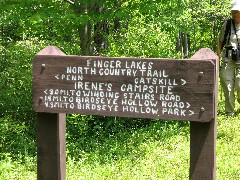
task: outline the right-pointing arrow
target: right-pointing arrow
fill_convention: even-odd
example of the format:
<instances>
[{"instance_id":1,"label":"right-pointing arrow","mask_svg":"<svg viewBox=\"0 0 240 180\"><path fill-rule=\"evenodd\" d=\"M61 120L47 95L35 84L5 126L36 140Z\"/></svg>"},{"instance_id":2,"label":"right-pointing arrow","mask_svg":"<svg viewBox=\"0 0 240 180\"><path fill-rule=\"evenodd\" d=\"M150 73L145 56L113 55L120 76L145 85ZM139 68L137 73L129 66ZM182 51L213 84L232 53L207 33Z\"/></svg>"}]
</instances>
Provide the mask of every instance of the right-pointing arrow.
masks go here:
<instances>
[{"instance_id":1,"label":"right-pointing arrow","mask_svg":"<svg viewBox=\"0 0 240 180\"><path fill-rule=\"evenodd\" d=\"M191 116L195 114L194 111L190 110L189 110L190 112L189 116Z\"/></svg>"},{"instance_id":2,"label":"right-pointing arrow","mask_svg":"<svg viewBox=\"0 0 240 180\"><path fill-rule=\"evenodd\" d=\"M189 104L191 103L186 102L187 106L186 108L188 109L191 105Z\"/></svg>"},{"instance_id":3,"label":"right-pointing arrow","mask_svg":"<svg viewBox=\"0 0 240 180\"><path fill-rule=\"evenodd\" d=\"M186 84L186 80L182 79L181 80L182 85L181 83L182 86Z\"/></svg>"}]
</instances>

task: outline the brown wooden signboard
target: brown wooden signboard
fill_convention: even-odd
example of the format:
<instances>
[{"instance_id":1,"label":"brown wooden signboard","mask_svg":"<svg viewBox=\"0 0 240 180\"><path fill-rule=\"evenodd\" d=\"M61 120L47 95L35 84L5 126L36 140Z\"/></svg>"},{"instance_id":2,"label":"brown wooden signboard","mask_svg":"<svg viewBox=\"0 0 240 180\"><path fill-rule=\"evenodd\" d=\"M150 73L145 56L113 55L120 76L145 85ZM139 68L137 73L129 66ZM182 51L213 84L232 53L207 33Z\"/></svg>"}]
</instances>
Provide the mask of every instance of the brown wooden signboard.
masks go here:
<instances>
[{"instance_id":1,"label":"brown wooden signboard","mask_svg":"<svg viewBox=\"0 0 240 180\"><path fill-rule=\"evenodd\" d=\"M207 122L212 120L214 115L214 94L215 76L214 72L215 64L210 60L185 60L163 59L120 58L102 57L61 56L47 55L37 55L34 60L33 65L33 95L34 107L37 112L68 113L72 113L129 117L174 120L187 120L192 121Z\"/></svg>"},{"instance_id":2,"label":"brown wooden signboard","mask_svg":"<svg viewBox=\"0 0 240 180\"><path fill-rule=\"evenodd\" d=\"M190 121L190 166L189 179L194 180L201 180L203 179L216 180L216 133L218 78L218 58L211 49L204 48L200 50L189 60L125 58L95 57L67 56L55 46L48 46L36 55L33 62L33 100L34 108L37 113L37 176L39 180L51 179L52 180L66 180L66 139L65 135L66 131L66 113L72 113L98 115L146 118L154 118L166 120L185 120Z\"/></svg>"}]
</instances>

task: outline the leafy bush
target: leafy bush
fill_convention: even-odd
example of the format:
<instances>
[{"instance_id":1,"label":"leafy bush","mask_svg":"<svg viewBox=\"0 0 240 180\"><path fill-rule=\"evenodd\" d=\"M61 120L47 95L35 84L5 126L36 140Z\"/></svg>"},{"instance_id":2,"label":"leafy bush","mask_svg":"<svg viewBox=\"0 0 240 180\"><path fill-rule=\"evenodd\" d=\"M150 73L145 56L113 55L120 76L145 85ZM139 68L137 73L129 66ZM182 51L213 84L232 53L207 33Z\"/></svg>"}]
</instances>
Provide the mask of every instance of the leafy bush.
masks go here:
<instances>
[{"instance_id":1,"label":"leafy bush","mask_svg":"<svg viewBox=\"0 0 240 180\"><path fill-rule=\"evenodd\" d=\"M110 36L109 43L110 43L108 51L105 55L118 57L121 56L135 57L156 58L174 58L179 57L175 50L175 33L173 32L170 34L162 29L160 24L148 24L144 23L144 20L139 18L134 21L134 20L128 25L128 29L123 30L119 35ZM135 21L139 21L138 23Z\"/></svg>"},{"instance_id":2,"label":"leafy bush","mask_svg":"<svg viewBox=\"0 0 240 180\"><path fill-rule=\"evenodd\" d=\"M5 116L4 118L0 118L0 125L1 123L0 130L0 159L4 158L5 157L1 157L5 154L9 154L15 159L19 159L24 160L25 157L34 157L36 154L36 146L35 142L36 136L36 131L35 124L32 122L25 121L19 120L16 119L11 116Z\"/></svg>"},{"instance_id":3,"label":"leafy bush","mask_svg":"<svg viewBox=\"0 0 240 180\"><path fill-rule=\"evenodd\" d=\"M1 82L0 97L0 110L1 116L8 114L26 114L32 111L32 91L31 93L32 85L31 78L32 66L32 58L36 52L38 48L34 44L34 42L28 41L23 42L19 42L13 45L9 44L6 48L7 50L4 59L4 63L1 63L1 67L0 78Z\"/></svg>"},{"instance_id":4,"label":"leafy bush","mask_svg":"<svg viewBox=\"0 0 240 180\"><path fill-rule=\"evenodd\" d=\"M10 42L5 46L1 46L2 50L2 54L1 58L3 63L0 64L0 125L0 153L10 153L14 157L25 156L23 155L28 154L35 155L36 124L36 116L32 106L32 61L34 57L40 50L44 48L48 45L48 41L38 41L38 39L33 39L29 40L16 42ZM59 46L66 50L65 53L72 53L77 52L76 48L69 46L69 44L59 44Z\"/></svg>"},{"instance_id":5,"label":"leafy bush","mask_svg":"<svg viewBox=\"0 0 240 180\"><path fill-rule=\"evenodd\" d=\"M155 138L160 138L158 136L166 136L162 134L161 135L161 131L165 133L165 129L174 129L178 128L181 130L188 126L187 122L166 121L146 119L129 118L111 117L96 116L74 115L68 115L67 128L67 152L69 157L74 159L79 160L85 157L90 153L97 151L100 153L105 153L109 147L109 143L114 147L117 143L118 148L123 147L128 138L132 138L132 134L134 134L142 129L147 129L153 126L159 133L154 135ZM127 154L132 150L126 147L126 149L119 152L113 152L116 156L115 158L119 159L123 154ZM144 137L139 137L135 139L130 143L138 143L138 141L143 141ZM153 129L150 133L154 134ZM174 134L169 133L169 136ZM190 129L186 129L187 132ZM88 157L91 159L92 157Z\"/></svg>"}]
</instances>

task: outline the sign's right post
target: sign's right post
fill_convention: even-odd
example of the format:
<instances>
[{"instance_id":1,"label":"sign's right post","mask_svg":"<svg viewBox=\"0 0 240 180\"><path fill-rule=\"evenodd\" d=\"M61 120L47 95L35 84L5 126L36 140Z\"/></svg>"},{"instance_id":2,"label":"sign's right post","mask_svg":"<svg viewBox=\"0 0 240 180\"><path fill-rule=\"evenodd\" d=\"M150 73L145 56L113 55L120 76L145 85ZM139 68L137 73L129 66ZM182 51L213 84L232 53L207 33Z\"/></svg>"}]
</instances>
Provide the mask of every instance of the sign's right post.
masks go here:
<instances>
[{"instance_id":1,"label":"sign's right post","mask_svg":"<svg viewBox=\"0 0 240 180\"><path fill-rule=\"evenodd\" d=\"M190 169L189 180L216 180L216 153L217 121L217 109L218 87L218 71L219 63L217 55L210 49L204 48L198 51L191 59L212 59L212 60L216 66L215 79L215 83L214 106L214 118L209 122L204 123L191 121L190 124Z\"/></svg>"}]
</instances>

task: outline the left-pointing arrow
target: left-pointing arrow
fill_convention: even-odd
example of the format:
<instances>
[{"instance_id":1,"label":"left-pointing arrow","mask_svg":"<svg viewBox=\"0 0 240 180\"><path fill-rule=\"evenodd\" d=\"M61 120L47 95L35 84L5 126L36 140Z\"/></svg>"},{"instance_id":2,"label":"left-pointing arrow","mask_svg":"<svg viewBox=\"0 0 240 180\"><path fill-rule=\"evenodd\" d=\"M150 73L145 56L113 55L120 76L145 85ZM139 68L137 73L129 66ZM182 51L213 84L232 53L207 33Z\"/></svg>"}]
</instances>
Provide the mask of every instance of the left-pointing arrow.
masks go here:
<instances>
[{"instance_id":1,"label":"left-pointing arrow","mask_svg":"<svg viewBox=\"0 0 240 180\"><path fill-rule=\"evenodd\" d=\"M55 77L55 78L59 80L59 75L58 73Z\"/></svg>"},{"instance_id":2,"label":"left-pointing arrow","mask_svg":"<svg viewBox=\"0 0 240 180\"><path fill-rule=\"evenodd\" d=\"M46 94L49 94L47 93L48 89L47 89L43 92Z\"/></svg>"}]
</instances>

